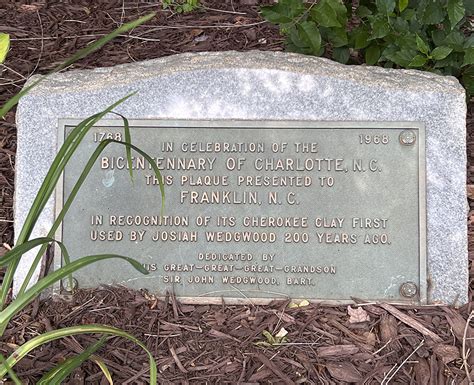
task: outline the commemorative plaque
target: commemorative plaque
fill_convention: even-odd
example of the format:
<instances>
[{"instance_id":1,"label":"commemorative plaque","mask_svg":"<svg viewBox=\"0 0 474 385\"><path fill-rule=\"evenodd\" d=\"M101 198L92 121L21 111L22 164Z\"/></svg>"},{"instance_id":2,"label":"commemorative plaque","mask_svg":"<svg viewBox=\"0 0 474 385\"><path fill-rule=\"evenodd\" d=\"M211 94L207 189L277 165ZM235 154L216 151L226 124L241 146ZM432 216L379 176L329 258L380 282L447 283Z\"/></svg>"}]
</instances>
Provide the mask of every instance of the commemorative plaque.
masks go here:
<instances>
[{"instance_id":1,"label":"commemorative plaque","mask_svg":"<svg viewBox=\"0 0 474 385\"><path fill-rule=\"evenodd\" d=\"M150 273L143 276L123 261L107 260L73 273L78 287L90 287L102 284L119 284L134 288L145 288L159 295L172 290L182 302L220 303L264 302L284 298L345 302L353 298L426 303L425 142L423 124L396 122L235 121L131 120L132 143L148 153L161 171L165 188L165 209L162 213L159 182L146 159L138 153L132 153L133 182L131 182L124 146L112 144L101 154L64 221L60 236L70 252L72 259L92 254L113 253L135 257ZM98 143L107 138L124 140L120 120L104 121L90 131L67 168L56 201L58 211ZM59 136L63 139L78 120L61 120ZM60 267L61 259L57 252L55 264Z\"/></svg>"}]
</instances>

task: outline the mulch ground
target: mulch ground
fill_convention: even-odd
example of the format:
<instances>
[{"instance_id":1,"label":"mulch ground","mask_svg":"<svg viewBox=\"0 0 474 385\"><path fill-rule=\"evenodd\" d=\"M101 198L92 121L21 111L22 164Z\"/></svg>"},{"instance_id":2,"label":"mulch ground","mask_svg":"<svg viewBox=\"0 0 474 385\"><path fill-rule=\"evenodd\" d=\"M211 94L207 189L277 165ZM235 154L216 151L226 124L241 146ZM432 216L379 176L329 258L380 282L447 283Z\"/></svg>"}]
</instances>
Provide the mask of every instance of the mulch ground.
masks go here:
<instances>
[{"instance_id":1,"label":"mulch ground","mask_svg":"<svg viewBox=\"0 0 474 385\"><path fill-rule=\"evenodd\" d=\"M365 304L359 308L329 307L314 305L292 308L285 301L266 306L235 306L179 305L172 296L166 301L159 301L146 292L136 292L121 288L104 288L80 291L68 301L38 301L13 320L0 342L0 352L7 354L26 341L48 330L88 323L101 323L122 328L141 339L155 355L161 384L209 383L242 384L334 384L349 383L372 384L469 384L467 372L474 381L474 354L470 354L474 344L474 325L466 322L473 308L473 289L470 303L459 310L446 307L395 307L384 304ZM111 0L62 2L54 1L41 2L0 0L0 31L12 35L12 47L5 65L0 67L0 104L19 90L27 77L34 73L45 73L80 48L109 32L125 21L134 19L150 11L158 11L157 17L145 26L137 28L129 35L118 38L96 53L75 64L73 68L93 68L149 59L184 52L232 50L283 50L283 42L276 28L264 22L258 15L258 5L266 2L254 0L202 1L204 8L190 14L180 15L162 11L155 1L115 1ZM0 232L2 244L12 245L14 173L16 138L14 110L0 124ZM117 384L147 384L148 368L146 355L136 345L114 337L98 354L108 366ZM98 336L82 336L54 342L32 352L14 368L24 383L35 384L43 373L57 363L89 346ZM98 367L90 361L75 372L68 384L107 384ZM468 187L474 197L474 107L470 102L468 120ZM470 200L471 211L468 217L470 260L474 260L474 200ZM275 335L283 329L287 331L286 342L272 346L262 332ZM474 269L471 262L471 288L474 276Z\"/></svg>"}]
</instances>

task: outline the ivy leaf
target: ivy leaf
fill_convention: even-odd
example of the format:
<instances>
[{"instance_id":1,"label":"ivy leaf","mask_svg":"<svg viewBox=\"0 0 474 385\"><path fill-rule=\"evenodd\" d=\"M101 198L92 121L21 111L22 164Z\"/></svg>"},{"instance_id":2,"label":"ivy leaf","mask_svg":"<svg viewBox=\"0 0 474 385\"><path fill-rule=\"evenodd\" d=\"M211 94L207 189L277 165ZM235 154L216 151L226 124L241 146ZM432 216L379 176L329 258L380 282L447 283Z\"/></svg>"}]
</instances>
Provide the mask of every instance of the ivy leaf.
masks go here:
<instances>
[{"instance_id":1,"label":"ivy leaf","mask_svg":"<svg viewBox=\"0 0 474 385\"><path fill-rule=\"evenodd\" d=\"M441 47L437 47L432 51L431 56L434 60L441 60L447 57L453 50L452 48L445 46L439 46Z\"/></svg>"},{"instance_id":2,"label":"ivy leaf","mask_svg":"<svg viewBox=\"0 0 474 385\"><path fill-rule=\"evenodd\" d=\"M428 59L425 56L421 55L416 55L409 64L408 66L411 67L423 67L426 63Z\"/></svg>"},{"instance_id":3,"label":"ivy leaf","mask_svg":"<svg viewBox=\"0 0 474 385\"><path fill-rule=\"evenodd\" d=\"M376 0L376 6L378 11L383 14L388 15L394 11L396 4L395 5L395 0Z\"/></svg>"},{"instance_id":4,"label":"ivy leaf","mask_svg":"<svg viewBox=\"0 0 474 385\"><path fill-rule=\"evenodd\" d=\"M419 51L428 56L429 50L430 52L429 47L423 39L417 34L416 35L416 41L417 47Z\"/></svg>"},{"instance_id":5,"label":"ivy leaf","mask_svg":"<svg viewBox=\"0 0 474 385\"><path fill-rule=\"evenodd\" d=\"M263 17L270 22L276 24L282 24L289 23L293 22L293 19L301 15L305 11L305 7L302 0L281 0L279 3L271 6L265 6L261 8L261 13Z\"/></svg>"},{"instance_id":6,"label":"ivy leaf","mask_svg":"<svg viewBox=\"0 0 474 385\"><path fill-rule=\"evenodd\" d=\"M345 46L348 44L348 38L347 33L344 28L330 28L332 29L327 29L326 32L327 37L333 46L333 47L337 48Z\"/></svg>"},{"instance_id":7,"label":"ivy leaf","mask_svg":"<svg viewBox=\"0 0 474 385\"><path fill-rule=\"evenodd\" d=\"M440 2L436 2L430 1L426 8L425 8L421 21L425 24L431 25L440 23L444 20L445 16L445 15L442 8L439 3Z\"/></svg>"},{"instance_id":8,"label":"ivy leaf","mask_svg":"<svg viewBox=\"0 0 474 385\"><path fill-rule=\"evenodd\" d=\"M463 34L458 30L452 30L446 37L443 43L442 42L443 45L451 47L455 51L459 52L463 52L464 50L464 40L465 38Z\"/></svg>"},{"instance_id":9,"label":"ivy leaf","mask_svg":"<svg viewBox=\"0 0 474 385\"><path fill-rule=\"evenodd\" d=\"M386 58L387 57L392 61L399 66L407 68L413 60L413 59L416 55L416 51L406 50L400 50L391 55L386 54ZM422 57L425 59L427 58Z\"/></svg>"},{"instance_id":10,"label":"ivy leaf","mask_svg":"<svg viewBox=\"0 0 474 385\"><path fill-rule=\"evenodd\" d=\"M340 48L335 48L333 52L333 58L340 63L345 64L349 61L350 55L350 53L349 48L345 47L338 47Z\"/></svg>"},{"instance_id":11,"label":"ivy leaf","mask_svg":"<svg viewBox=\"0 0 474 385\"><path fill-rule=\"evenodd\" d=\"M356 11L356 15L361 18L365 18L370 15L372 15L372 11L367 7L362 5L358 7Z\"/></svg>"},{"instance_id":12,"label":"ivy leaf","mask_svg":"<svg viewBox=\"0 0 474 385\"><path fill-rule=\"evenodd\" d=\"M398 6L400 13L404 11L408 5L409 1L410 0L399 0L399 4Z\"/></svg>"},{"instance_id":13,"label":"ivy leaf","mask_svg":"<svg viewBox=\"0 0 474 385\"><path fill-rule=\"evenodd\" d=\"M367 47L370 43L370 41L368 40L370 36L368 31L364 29L359 29L355 31L353 31L354 47L356 49L361 49Z\"/></svg>"},{"instance_id":14,"label":"ivy leaf","mask_svg":"<svg viewBox=\"0 0 474 385\"><path fill-rule=\"evenodd\" d=\"M453 29L461 20L464 16L466 11L463 2L463 0L448 0L447 11L448 11L448 15L451 25L451 29Z\"/></svg>"},{"instance_id":15,"label":"ivy leaf","mask_svg":"<svg viewBox=\"0 0 474 385\"><path fill-rule=\"evenodd\" d=\"M462 66L470 65L474 64L474 47L471 47L467 49L465 53L463 62Z\"/></svg>"},{"instance_id":16,"label":"ivy leaf","mask_svg":"<svg viewBox=\"0 0 474 385\"><path fill-rule=\"evenodd\" d=\"M334 1L328 0L321 0L311 11L313 19L318 22L320 26L327 27L342 27L341 23L338 20L337 16L336 11L331 4Z\"/></svg>"},{"instance_id":17,"label":"ivy leaf","mask_svg":"<svg viewBox=\"0 0 474 385\"><path fill-rule=\"evenodd\" d=\"M390 31L390 26L385 18L376 18L372 25L372 34L369 40L377 39L378 38L382 38L388 35Z\"/></svg>"},{"instance_id":18,"label":"ivy leaf","mask_svg":"<svg viewBox=\"0 0 474 385\"><path fill-rule=\"evenodd\" d=\"M10 45L10 37L8 34L4 33L0 33L0 63L3 63L7 55Z\"/></svg>"},{"instance_id":19,"label":"ivy leaf","mask_svg":"<svg viewBox=\"0 0 474 385\"><path fill-rule=\"evenodd\" d=\"M311 49L311 53L315 55L319 55L320 50L321 46L321 35L318 28L314 22L310 21L304 21L297 25L298 31L300 36L302 40L306 42Z\"/></svg>"},{"instance_id":20,"label":"ivy leaf","mask_svg":"<svg viewBox=\"0 0 474 385\"><path fill-rule=\"evenodd\" d=\"M393 27L395 31L404 34L402 33L407 33L409 30L409 22L404 19L400 17L398 17L394 20L393 25Z\"/></svg>"},{"instance_id":21,"label":"ivy leaf","mask_svg":"<svg viewBox=\"0 0 474 385\"><path fill-rule=\"evenodd\" d=\"M375 65L378 61L379 60L381 55L381 51L378 45L372 45L366 49L365 54L365 62L369 65Z\"/></svg>"}]
</instances>

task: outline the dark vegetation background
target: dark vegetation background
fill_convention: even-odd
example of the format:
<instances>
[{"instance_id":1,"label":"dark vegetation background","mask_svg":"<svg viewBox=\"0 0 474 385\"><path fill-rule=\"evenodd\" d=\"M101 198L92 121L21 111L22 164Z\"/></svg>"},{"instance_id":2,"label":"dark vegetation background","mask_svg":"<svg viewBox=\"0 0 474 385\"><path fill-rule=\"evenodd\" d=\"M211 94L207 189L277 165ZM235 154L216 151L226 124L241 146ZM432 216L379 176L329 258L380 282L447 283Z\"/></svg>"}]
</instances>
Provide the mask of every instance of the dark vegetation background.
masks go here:
<instances>
[{"instance_id":1,"label":"dark vegetation background","mask_svg":"<svg viewBox=\"0 0 474 385\"><path fill-rule=\"evenodd\" d=\"M213 383L233 384L286 383L338 384L343 383L379 384L383 381L393 384L469 384L466 371L474 381L474 354L468 353L474 346L473 326L466 327L466 321L472 310L474 202L474 102L468 108L467 140L468 144L467 186L470 197L471 211L468 216L471 269L471 303L458 310L445 307L395 307L374 304L364 305L359 316L369 316L369 321L354 323L346 307L325 307L314 305L291 309L283 302L267 306L183 306L173 301L159 301L145 292L133 292L123 288L104 288L80 292L69 301L36 303L14 319L0 344L0 352L6 354L27 340L47 330L85 323L104 323L122 328L142 339L155 354L160 372L159 377L162 384ZM76 69L110 66L185 52L232 50L284 50L277 28L262 20L258 13L259 5L272 3L258 0L201 0L202 7L193 13L180 15L162 10L158 1L44 1L40 2L0 0L0 31L12 35L11 49L4 66L0 66L0 104L19 91L29 75L47 72L82 47L108 33L123 23L152 11L158 11L157 18L126 35L118 38L72 67ZM16 141L15 114L13 110L0 125L0 241L7 246L13 244L13 199ZM145 355L132 344L116 337L99 353L111 370L116 384L146 384L148 367ZM48 368L88 346L96 336L67 338L48 345L25 358L15 369L25 383L34 384ZM69 384L107 384L96 364L89 362L76 371ZM276 347L257 345L267 340L261 333L266 330L274 335L283 327L288 331L288 344Z\"/></svg>"}]
</instances>

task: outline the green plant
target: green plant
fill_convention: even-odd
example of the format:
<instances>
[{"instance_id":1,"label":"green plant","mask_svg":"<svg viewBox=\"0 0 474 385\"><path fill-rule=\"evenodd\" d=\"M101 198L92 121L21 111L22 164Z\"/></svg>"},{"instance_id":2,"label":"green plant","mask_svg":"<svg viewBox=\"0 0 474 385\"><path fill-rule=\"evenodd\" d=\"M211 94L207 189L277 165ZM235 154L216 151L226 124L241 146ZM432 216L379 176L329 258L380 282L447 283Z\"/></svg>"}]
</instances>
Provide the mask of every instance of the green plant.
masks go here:
<instances>
[{"instance_id":1,"label":"green plant","mask_svg":"<svg viewBox=\"0 0 474 385\"><path fill-rule=\"evenodd\" d=\"M162 5L163 9L170 9L178 13L188 13L193 11L199 8L199 0L163 0Z\"/></svg>"},{"instance_id":2,"label":"green plant","mask_svg":"<svg viewBox=\"0 0 474 385\"><path fill-rule=\"evenodd\" d=\"M56 230L63 219L95 162L105 148L114 142L126 147L127 162L131 165L131 150L136 151L146 158L151 165L160 183L160 189L162 196L162 209L164 202L164 189L160 171L150 156L132 144L128 120L122 116L125 141L107 139L101 142L93 153L63 206L48 235L42 238L30 239L31 234L42 211L50 198L61 175L70 159L91 127L108 113L113 113L113 109L134 95L130 94L108 107L103 111L84 120L72 130L59 150L37 194L20 233L15 247L0 259L0 265L6 267L6 273L0 289L0 336L3 334L10 320L36 298L43 290L66 277L70 277L71 273L94 262L113 258L124 260L143 274L149 274L138 261L125 256L110 254L95 255L83 257L71 262L66 246L60 242L53 239ZM121 330L101 325L82 325L49 332L34 338L16 349L8 358L0 360L0 377L8 374L15 383L19 381L12 369L16 363L32 350L50 341L67 336L85 333L90 333L124 337L134 342L143 348L149 357L150 369L150 384L157 384L157 369L152 355L140 341L131 335ZM99 366L110 383L112 383L110 373L104 363L92 354L106 342L104 337L78 355L65 361L46 374L40 382L46 384L58 384L86 359L93 359ZM61 249L65 263L63 267L49 274L28 288L35 269L48 246L53 242L57 243ZM40 248L22 286L14 299L7 303L8 295L14 274L22 255L36 247ZM123 26L77 53L70 59L56 68L53 72L59 71L79 59L96 50L118 34L133 28L150 19L152 14ZM0 109L0 116L3 117L18 101L24 95L45 78L41 77L12 98Z\"/></svg>"},{"instance_id":3,"label":"green plant","mask_svg":"<svg viewBox=\"0 0 474 385\"><path fill-rule=\"evenodd\" d=\"M469 95L474 93L474 39L470 17L474 14L474 1L467 0L360 0L354 10L352 1L330 0L322 0L306 3L301 0L280 0L278 4L260 8L264 18L273 23L279 25L281 33L285 36L288 49L292 51L319 56L323 55L342 63L378 65L388 68L414 68L459 77Z\"/></svg>"},{"instance_id":4,"label":"green plant","mask_svg":"<svg viewBox=\"0 0 474 385\"><path fill-rule=\"evenodd\" d=\"M4 33L0 33L0 64L3 63L7 55L10 45L10 39L9 35Z\"/></svg>"}]
</instances>

